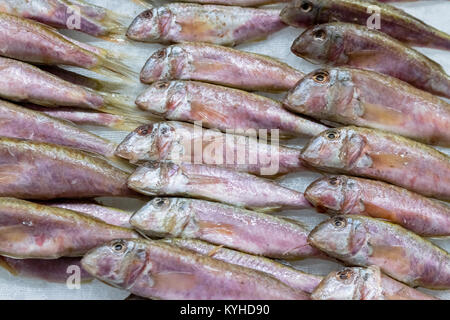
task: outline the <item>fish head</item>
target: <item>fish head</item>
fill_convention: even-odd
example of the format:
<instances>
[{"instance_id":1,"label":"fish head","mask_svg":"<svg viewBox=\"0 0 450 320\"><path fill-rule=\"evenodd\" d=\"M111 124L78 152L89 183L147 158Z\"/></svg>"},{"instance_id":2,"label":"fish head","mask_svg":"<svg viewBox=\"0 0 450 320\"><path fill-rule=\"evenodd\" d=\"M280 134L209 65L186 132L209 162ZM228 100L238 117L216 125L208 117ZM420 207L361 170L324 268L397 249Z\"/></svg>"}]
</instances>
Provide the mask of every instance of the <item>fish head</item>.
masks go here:
<instances>
[{"instance_id":1,"label":"fish head","mask_svg":"<svg viewBox=\"0 0 450 320\"><path fill-rule=\"evenodd\" d=\"M293 0L281 11L280 16L282 21L287 24L292 26L299 27L308 27L312 25L317 24L317 18L323 5L321 0Z\"/></svg>"},{"instance_id":2,"label":"fish head","mask_svg":"<svg viewBox=\"0 0 450 320\"><path fill-rule=\"evenodd\" d=\"M142 245L139 240L116 240L89 251L81 260L82 267L89 273L97 278L115 286L126 289L132 287L146 265L147 253L145 249Z\"/></svg>"},{"instance_id":3,"label":"fish head","mask_svg":"<svg viewBox=\"0 0 450 320\"><path fill-rule=\"evenodd\" d=\"M330 171L347 171L356 166L370 166L370 158L366 156L364 152L366 144L365 138L359 134L353 127L342 127L327 130L316 136L311 139L302 151L301 158L309 164L315 167Z\"/></svg>"},{"instance_id":4,"label":"fish head","mask_svg":"<svg viewBox=\"0 0 450 320\"><path fill-rule=\"evenodd\" d=\"M164 6L159 7L154 7L147 10L138 15L133 21L127 31L126 35L129 39L138 41L151 42L159 42L163 40L164 36L169 31L170 25L171 20L173 15L171 10Z\"/></svg>"},{"instance_id":5,"label":"fish head","mask_svg":"<svg viewBox=\"0 0 450 320\"><path fill-rule=\"evenodd\" d=\"M170 111L175 110L181 101L177 96L186 97L186 84L182 81L158 81L150 85L136 100L136 104L142 109L161 116L165 116Z\"/></svg>"},{"instance_id":6,"label":"fish head","mask_svg":"<svg viewBox=\"0 0 450 320\"><path fill-rule=\"evenodd\" d=\"M313 300L361 300L382 298L381 279L380 269L377 267L362 268L358 267L353 267L351 268L346 268L339 271L333 272L326 276L314 291L311 296Z\"/></svg>"},{"instance_id":7,"label":"fish head","mask_svg":"<svg viewBox=\"0 0 450 320\"><path fill-rule=\"evenodd\" d=\"M310 62L316 64L323 64L332 65L339 61L344 48L343 43L343 31L333 24L322 24L307 29L294 41L291 47L292 52Z\"/></svg>"},{"instance_id":8,"label":"fish head","mask_svg":"<svg viewBox=\"0 0 450 320\"><path fill-rule=\"evenodd\" d=\"M353 257L356 255L364 248L367 240L367 233L365 228L361 221L350 216L337 216L323 222L311 231L308 237L308 242L315 247L325 252L334 257L344 259Z\"/></svg>"},{"instance_id":9,"label":"fish head","mask_svg":"<svg viewBox=\"0 0 450 320\"><path fill-rule=\"evenodd\" d=\"M179 198L155 198L149 202L141 209L134 214L130 220L130 222L135 228L144 232L148 235L156 237L178 237L186 226L190 216L189 203L189 199Z\"/></svg>"},{"instance_id":10,"label":"fish head","mask_svg":"<svg viewBox=\"0 0 450 320\"><path fill-rule=\"evenodd\" d=\"M140 77L142 83L152 83L159 80L169 80L180 79L183 77L185 70L188 70L192 56L180 45L173 45L157 50L147 61L141 72Z\"/></svg>"},{"instance_id":11,"label":"fish head","mask_svg":"<svg viewBox=\"0 0 450 320\"><path fill-rule=\"evenodd\" d=\"M167 122L160 122L141 126L127 136L121 144L116 148L116 155L134 162L141 160L156 160L165 159L169 156L172 149L172 144L175 138L174 128L172 128Z\"/></svg>"},{"instance_id":12,"label":"fish head","mask_svg":"<svg viewBox=\"0 0 450 320\"><path fill-rule=\"evenodd\" d=\"M305 191L305 196L319 211L333 213L340 213L344 214L349 213L358 208L361 190L360 187L355 180L346 176L334 176L328 177L321 178L313 182Z\"/></svg>"}]
</instances>

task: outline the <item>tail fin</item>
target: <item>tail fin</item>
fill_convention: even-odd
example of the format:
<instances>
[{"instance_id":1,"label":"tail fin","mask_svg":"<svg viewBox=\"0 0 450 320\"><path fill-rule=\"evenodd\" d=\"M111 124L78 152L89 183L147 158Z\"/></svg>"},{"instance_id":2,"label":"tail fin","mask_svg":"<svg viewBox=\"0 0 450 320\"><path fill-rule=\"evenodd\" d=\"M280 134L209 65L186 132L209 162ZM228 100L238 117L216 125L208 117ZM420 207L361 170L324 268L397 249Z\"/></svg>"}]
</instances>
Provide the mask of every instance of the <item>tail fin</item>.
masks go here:
<instances>
[{"instance_id":1,"label":"tail fin","mask_svg":"<svg viewBox=\"0 0 450 320\"><path fill-rule=\"evenodd\" d=\"M122 79L131 82L135 79L139 82L139 73L135 72L128 66L122 63L120 60L121 55L114 54L105 50L103 54L98 56L100 61L99 66L92 69L94 71L107 76L113 75L117 77L118 75Z\"/></svg>"}]
</instances>

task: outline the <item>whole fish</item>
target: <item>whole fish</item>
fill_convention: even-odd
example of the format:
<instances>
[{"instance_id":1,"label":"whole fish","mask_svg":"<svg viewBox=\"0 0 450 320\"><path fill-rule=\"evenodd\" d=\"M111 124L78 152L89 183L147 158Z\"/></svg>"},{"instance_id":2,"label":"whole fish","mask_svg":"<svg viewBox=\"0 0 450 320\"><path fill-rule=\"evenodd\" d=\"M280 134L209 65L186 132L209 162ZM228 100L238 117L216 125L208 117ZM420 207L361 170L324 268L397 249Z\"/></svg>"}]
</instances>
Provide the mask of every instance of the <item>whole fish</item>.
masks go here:
<instances>
[{"instance_id":1,"label":"whole fish","mask_svg":"<svg viewBox=\"0 0 450 320\"><path fill-rule=\"evenodd\" d=\"M132 189L147 195L154 196L188 196L207 199L245 208L263 211L287 209L301 209L310 208L311 206L302 193L281 186L272 181L245 173L218 167L193 164L177 164L170 162L149 162L137 169L130 177L127 185Z\"/></svg>"},{"instance_id":2,"label":"whole fish","mask_svg":"<svg viewBox=\"0 0 450 320\"><path fill-rule=\"evenodd\" d=\"M434 289L450 289L450 255L444 250L414 233L394 224L378 219L362 216L347 215L332 218L319 224L309 235L309 242L314 246L332 256L352 265L361 266L367 266L375 265L388 275L411 286L419 286Z\"/></svg>"},{"instance_id":3,"label":"whole fish","mask_svg":"<svg viewBox=\"0 0 450 320\"><path fill-rule=\"evenodd\" d=\"M319 179L312 183L305 191L305 196L318 210L334 214L364 215L391 221L400 225L422 236L450 236L450 206L441 202L427 198L404 189L379 181L343 176L334 176Z\"/></svg>"},{"instance_id":4,"label":"whole fish","mask_svg":"<svg viewBox=\"0 0 450 320\"><path fill-rule=\"evenodd\" d=\"M187 249L202 255L206 255L215 259L266 273L292 288L303 291L311 294L321 281L323 277L306 273L270 259L258 256L252 255L210 244L199 240L181 239L165 239L161 241L186 249Z\"/></svg>"},{"instance_id":5,"label":"whole fish","mask_svg":"<svg viewBox=\"0 0 450 320\"><path fill-rule=\"evenodd\" d=\"M295 290L264 273L227 263L161 242L142 240L116 240L91 251L82 259L82 266L90 273L101 280L114 286L125 289L136 295L149 298L176 300L239 300L284 299L309 300L309 295L299 290Z\"/></svg>"},{"instance_id":6,"label":"whole fish","mask_svg":"<svg viewBox=\"0 0 450 320\"><path fill-rule=\"evenodd\" d=\"M6 257L0 257L0 265L11 273L12 275L22 277L35 278L56 283L65 283L72 278L74 279L78 277L81 283L91 282L95 278L84 270L81 265L81 259L73 257L65 257L57 259L48 260L44 259L17 259Z\"/></svg>"},{"instance_id":7,"label":"whole fish","mask_svg":"<svg viewBox=\"0 0 450 320\"><path fill-rule=\"evenodd\" d=\"M163 237L197 239L252 254L281 259L299 259L307 257L316 257L321 255L319 251L309 245L307 241L309 231L298 222L293 222L269 215L208 201L182 198L155 198L134 214L130 222L136 229L152 237Z\"/></svg>"},{"instance_id":8,"label":"whole fish","mask_svg":"<svg viewBox=\"0 0 450 320\"><path fill-rule=\"evenodd\" d=\"M308 27L312 25L331 22L347 22L360 25L373 25L373 27L409 45L435 48L439 49L450 50L450 35L438 30L398 8L373 0L294 0L281 11L281 19L287 24L297 27ZM375 21L379 18L379 24Z\"/></svg>"},{"instance_id":9,"label":"whole fish","mask_svg":"<svg viewBox=\"0 0 450 320\"><path fill-rule=\"evenodd\" d=\"M350 66L355 68L366 69L389 75L409 83L418 88L450 99L450 78L440 65L419 52L386 35L381 32L362 26L344 23L330 23L312 27L303 32L294 42L291 48L293 53L315 64L324 64L332 66Z\"/></svg>"},{"instance_id":10,"label":"whole fish","mask_svg":"<svg viewBox=\"0 0 450 320\"><path fill-rule=\"evenodd\" d=\"M37 111L30 110L4 101L0 100L0 136L14 138L51 143L75 148L90 152L97 153L109 157L113 157L117 145L114 143L75 126L68 122L59 120Z\"/></svg>"},{"instance_id":11,"label":"whole fish","mask_svg":"<svg viewBox=\"0 0 450 320\"><path fill-rule=\"evenodd\" d=\"M195 122L201 121L204 126L225 132L232 129L236 129L235 134L240 134L240 130L267 130L278 129L281 137L294 136L313 136L327 129L326 126L310 121L287 111L283 108L281 103L266 97L231 88L193 81L174 81L170 82L155 82L139 96L136 101L138 107L153 114L162 116L168 120Z\"/></svg>"},{"instance_id":12,"label":"whole fish","mask_svg":"<svg viewBox=\"0 0 450 320\"><path fill-rule=\"evenodd\" d=\"M58 198L84 198L106 196L131 196L135 195L127 186L127 173L111 165L101 158L72 148L37 142L7 138L0 138L0 196L10 196L19 198L44 200Z\"/></svg>"},{"instance_id":13,"label":"whole fish","mask_svg":"<svg viewBox=\"0 0 450 320\"><path fill-rule=\"evenodd\" d=\"M64 256L71 257L81 256L91 249L111 240L123 238L138 238L138 234L131 230L107 224L99 220L90 218L84 215L80 215L73 211L59 208L51 207L13 198L0 198L0 210L1 214L0 223L0 255L22 259L30 258L37 259L56 259Z\"/></svg>"},{"instance_id":14,"label":"whole fish","mask_svg":"<svg viewBox=\"0 0 450 320\"><path fill-rule=\"evenodd\" d=\"M214 130L208 129L181 122L172 122L162 122L141 126L127 136L117 148L115 155L129 160L133 163L140 161L168 161L212 165L260 175L274 175L307 170L300 159L301 150L278 145L278 140L257 138L253 136L246 136L227 134Z\"/></svg>"},{"instance_id":15,"label":"whole fish","mask_svg":"<svg viewBox=\"0 0 450 320\"><path fill-rule=\"evenodd\" d=\"M263 39L272 34L288 26L280 20L280 9L272 9L244 8L235 6L205 5L186 3L169 3L142 12L132 23L127 32L127 37L133 40L147 42L172 43L189 41L211 43L222 45L234 46L246 42Z\"/></svg>"},{"instance_id":16,"label":"whole fish","mask_svg":"<svg viewBox=\"0 0 450 320\"><path fill-rule=\"evenodd\" d=\"M401 135L425 143L450 147L450 104L426 92L417 89L399 80L374 72L362 70L345 68L325 68L310 73L290 91L284 101L285 106L289 109L318 119L322 119L344 124L378 129Z\"/></svg>"},{"instance_id":17,"label":"whole fish","mask_svg":"<svg viewBox=\"0 0 450 320\"><path fill-rule=\"evenodd\" d=\"M77 212L100 220L108 224L116 226L125 228L132 229L130 222L133 213L128 211L101 205L94 201L65 200L66 201L60 201L48 202L44 204L52 207L56 207Z\"/></svg>"},{"instance_id":18,"label":"whole fish","mask_svg":"<svg viewBox=\"0 0 450 320\"><path fill-rule=\"evenodd\" d=\"M34 63L54 65L68 65L92 70L98 72L103 72L109 75L112 73L123 76L133 78L134 74L128 67L123 64L112 54L104 49L81 43L60 34L57 30L37 22L4 13L0 13L0 52L2 56Z\"/></svg>"},{"instance_id":19,"label":"whole fish","mask_svg":"<svg viewBox=\"0 0 450 320\"><path fill-rule=\"evenodd\" d=\"M150 84L159 80L195 80L248 90L259 91L282 91L289 90L303 77L303 73L283 63L269 57L212 44L196 43L181 43L157 50L148 60L142 70L140 76L141 82Z\"/></svg>"},{"instance_id":20,"label":"whole fish","mask_svg":"<svg viewBox=\"0 0 450 320\"><path fill-rule=\"evenodd\" d=\"M90 35L99 37L106 38L125 32L119 21L120 17L111 11L104 8L92 5L83 5L80 1L58 0L0 0L0 11L6 13L33 20L61 29L67 29L80 31Z\"/></svg>"},{"instance_id":21,"label":"whole fish","mask_svg":"<svg viewBox=\"0 0 450 320\"><path fill-rule=\"evenodd\" d=\"M328 130L310 140L302 152L302 159L312 166L327 171L367 177L391 183L421 194L443 200L450 200L450 157L433 148L408 139L378 130L353 127L343 127Z\"/></svg>"},{"instance_id":22,"label":"whole fish","mask_svg":"<svg viewBox=\"0 0 450 320\"><path fill-rule=\"evenodd\" d=\"M437 299L405 285L381 273L379 268L375 266L371 266L367 268L354 267L332 272L322 280L320 284L312 294L313 300L435 300Z\"/></svg>"}]
</instances>

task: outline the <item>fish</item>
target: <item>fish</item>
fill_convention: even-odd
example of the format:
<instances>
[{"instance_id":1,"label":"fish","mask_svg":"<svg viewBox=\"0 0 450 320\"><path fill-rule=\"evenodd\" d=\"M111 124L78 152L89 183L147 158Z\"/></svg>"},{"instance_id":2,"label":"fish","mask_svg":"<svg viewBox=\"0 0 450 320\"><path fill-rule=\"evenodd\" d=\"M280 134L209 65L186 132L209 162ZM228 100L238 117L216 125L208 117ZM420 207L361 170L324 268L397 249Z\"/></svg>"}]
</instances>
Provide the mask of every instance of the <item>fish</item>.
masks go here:
<instances>
[{"instance_id":1,"label":"fish","mask_svg":"<svg viewBox=\"0 0 450 320\"><path fill-rule=\"evenodd\" d=\"M364 216L347 215L334 217L319 224L309 235L309 243L333 257L355 266L368 267L372 265L376 265L389 276L399 281L414 287L419 286L432 289L450 289L450 255L444 250L401 226L382 220Z\"/></svg>"},{"instance_id":2,"label":"fish","mask_svg":"<svg viewBox=\"0 0 450 320\"><path fill-rule=\"evenodd\" d=\"M0 100L0 136L42 142L52 143L64 146L75 148L93 153L97 153L109 158L113 157L117 146L114 142L109 141L89 132L79 128L66 121L62 121L37 111L30 110L8 102Z\"/></svg>"},{"instance_id":3,"label":"fish","mask_svg":"<svg viewBox=\"0 0 450 320\"><path fill-rule=\"evenodd\" d=\"M231 6L252 7L260 6L269 4L278 3L290 2L290 0L179 0L182 2L188 2L204 4L228 5Z\"/></svg>"},{"instance_id":4,"label":"fish","mask_svg":"<svg viewBox=\"0 0 450 320\"><path fill-rule=\"evenodd\" d=\"M80 1L58 0L2 0L0 3L0 12L6 13L20 17L34 20L53 27L60 29L76 30L90 35L104 39L115 38L113 37L126 32L120 21L124 18L111 11L101 7L89 4L89 6Z\"/></svg>"},{"instance_id":5,"label":"fish","mask_svg":"<svg viewBox=\"0 0 450 320\"><path fill-rule=\"evenodd\" d=\"M275 211L285 209L304 209L313 207L305 198L303 193L284 187L270 180L245 173L218 167L184 163L176 164L172 162L150 162L142 164L128 179L128 186L133 190L151 196L187 196L220 202L238 207L259 211Z\"/></svg>"},{"instance_id":6,"label":"fish","mask_svg":"<svg viewBox=\"0 0 450 320\"><path fill-rule=\"evenodd\" d=\"M18 259L57 259L63 257L80 257L93 248L115 239L134 239L140 236L132 230L107 224L99 220L90 218L70 210L47 206L13 198L4 197L0 199L0 210L1 214L0 223L0 255Z\"/></svg>"},{"instance_id":7,"label":"fish","mask_svg":"<svg viewBox=\"0 0 450 320\"><path fill-rule=\"evenodd\" d=\"M134 197L138 195L127 187L128 173L111 165L103 157L72 148L39 142L0 137L0 197L15 197L23 199L46 200L61 198L85 198L105 196Z\"/></svg>"},{"instance_id":8,"label":"fish","mask_svg":"<svg viewBox=\"0 0 450 320\"><path fill-rule=\"evenodd\" d=\"M333 215L337 214L362 215L388 220L414 232L422 236L433 237L450 236L450 206L445 203L428 198L407 190L384 182L341 175L321 178L313 182L305 191L305 198L320 211L324 211Z\"/></svg>"},{"instance_id":9,"label":"fish","mask_svg":"<svg viewBox=\"0 0 450 320\"><path fill-rule=\"evenodd\" d=\"M232 264L227 263L205 256L199 255L187 250L161 242L145 240L116 240L92 250L82 258L82 265L90 274L107 283L126 290L133 294L147 298L170 300L257 300L266 299L273 300L277 299L286 300L309 300L309 295L302 291L291 288L264 273Z\"/></svg>"},{"instance_id":10,"label":"fish","mask_svg":"<svg viewBox=\"0 0 450 320\"><path fill-rule=\"evenodd\" d=\"M161 237L197 239L255 255L281 259L300 259L308 257L321 257L321 252L307 244L309 230L299 222L289 221L285 219L214 202L194 199L180 198L154 198L132 216L130 222L134 228L151 237Z\"/></svg>"},{"instance_id":11,"label":"fish","mask_svg":"<svg viewBox=\"0 0 450 320\"><path fill-rule=\"evenodd\" d=\"M347 68L334 68L330 67L317 70L309 74L302 80L288 94L283 103L289 110L310 116L316 119L321 119L343 124L378 129L400 135L428 144L450 147L450 104L429 93L422 91L394 78L370 71Z\"/></svg>"},{"instance_id":12,"label":"fish","mask_svg":"<svg viewBox=\"0 0 450 320\"><path fill-rule=\"evenodd\" d=\"M400 9L388 4L373 0L292 0L282 11L280 15L283 22L294 27L308 27L313 25L331 22L346 22L361 25L370 25L384 33L389 35L408 45L413 46L428 47L437 49L450 50L450 35L447 34L431 26ZM375 20L379 18L379 23Z\"/></svg>"},{"instance_id":13,"label":"fish","mask_svg":"<svg viewBox=\"0 0 450 320\"><path fill-rule=\"evenodd\" d=\"M74 211L100 220L108 224L124 228L132 229L130 222L133 212L131 212L111 207L105 206L100 204L95 201L77 200L66 200L62 201L43 202L45 205Z\"/></svg>"},{"instance_id":14,"label":"fish","mask_svg":"<svg viewBox=\"0 0 450 320\"><path fill-rule=\"evenodd\" d=\"M33 63L52 65L64 65L82 68L105 74L106 76L115 75L120 77L133 79L135 75L131 69L120 61L118 56L104 49L82 43L67 37L61 34L55 29L37 22L0 12L0 52L2 56Z\"/></svg>"},{"instance_id":15,"label":"fish","mask_svg":"<svg viewBox=\"0 0 450 320\"><path fill-rule=\"evenodd\" d=\"M41 259L16 259L8 257L0 257L0 265L7 270L14 276L38 279L53 283L67 283L72 278L79 277L80 283L87 283L92 281L95 278L84 270L81 265L81 258L71 257L65 257L51 260Z\"/></svg>"},{"instance_id":16,"label":"fish","mask_svg":"<svg viewBox=\"0 0 450 320\"><path fill-rule=\"evenodd\" d=\"M380 268L376 266L370 266L366 268L354 267L332 272L322 280L311 296L313 300L439 300L436 298L409 287L381 273Z\"/></svg>"},{"instance_id":17,"label":"fish","mask_svg":"<svg viewBox=\"0 0 450 320\"><path fill-rule=\"evenodd\" d=\"M417 51L379 31L370 29L366 27L345 23L329 23L312 27L304 31L294 42L291 48L293 53L315 64L325 64L329 66L346 66L374 71L397 78L414 86L419 89L450 99L450 78L441 65Z\"/></svg>"},{"instance_id":18,"label":"fish","mask_svg":"<svg viewBox=\"0 0 450 320\"><path fill-rule=\"evenodd\" d=\"M265 39L270 35L287 27L280 19L280 10L272 8L263 9L259 8L246 8L234 6L206 5L187 3L168 3L147 10L138 15L131 24L126 34L129 39L144 42L168 44L187 41L192 42L198 42L211 43L219 45L234 46L247 42Z\"/></svg>"},{"instance_id":19,"label":"fish","mask_svg":"<svg viewBox=\"0 0 450 320\"><path fill-rule=\"evenodd\" d=\"M393 184L423 195L445 201L450 199L450 157L433 148L406 138L378 130L350 126L327 130L309 141L302 151L302 159L308 164L317 169L333 173L339 173L371 178Z\"/></svg>"},{"instance_id":20,"label":"fish","mask_svg":"<svg viewBox=\"0 0 450 320\"><path fill-rule=\"evenodd\" d=\"M263 91L276 92L289 90L305 75L301 72L284 63L269 57L212 44L186 42L166 47L158 50L148 59L141 72L140 77L141 82L148 84L158 81L177 80L194 80L252 91Z\"/></svg>"},{"instance_id":21,"label":"fish","mask_svg":"<svg viewBox=\"0 0 450 320\"><path fill-rule=\"evenodd\" d=\"M272 136L270 140L251 136L228 134L209 129L204 129L200 126L181 122L170 121L150 124L141 126L127 136L118 146L115 154L134 163L141 161L167 161L203 164L222 167L260 175L275 175L308 170L300 160L301 149L290 148L279 145L279 141Z\"/></svg>"},{"instance_id":22,"label":"fish","mask_svg":"<svg viewBox=\"0 0 450 320\"><path fill-rule=\"evenodd\" d=\"M303 291L307 293L312 293L322 280L321 276L306 273L284 264L278 262L274 260L229 249L204 242L199 240L183 239L163 239L163 241L176 246L193 251L199 254L208 256L218 260L266 273L292 288Z\"/></svg>"},{"instance_id":23,"label":"fish","mask_svg":"<svg viewBox=\"0 0 450 320\"><path fill-rule=\"evenodd\" d=\"M250 130L256 130L258 134L262 130L279 130L279 138L299 136L313 136L329 128L328 127L301 117L285 110L280 102L263 96L236 89L194 81L159 81L154 83L136 98L136 105L142 110L147 111L151 114L161 116L168 120L188 122L192 123L201 122L203 126L227 132L233 129L235 134L244 134Z\"/></svg>"}]
</instances>

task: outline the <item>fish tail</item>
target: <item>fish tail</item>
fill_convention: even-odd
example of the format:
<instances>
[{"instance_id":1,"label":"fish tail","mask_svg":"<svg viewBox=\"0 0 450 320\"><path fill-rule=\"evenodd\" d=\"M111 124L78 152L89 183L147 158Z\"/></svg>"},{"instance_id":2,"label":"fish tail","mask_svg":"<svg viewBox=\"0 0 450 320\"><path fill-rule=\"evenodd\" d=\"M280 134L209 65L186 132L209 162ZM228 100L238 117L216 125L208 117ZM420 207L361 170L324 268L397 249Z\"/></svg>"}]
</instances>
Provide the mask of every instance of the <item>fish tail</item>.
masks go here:
<instances>
[{"instance_id":1,"label":"fish tail","mask_svg":"<svg viewBox=\"0 0 450 320\"><path fill-rule=\"evenodd\" d=\"M140 121L121 117L121 119L116 119L118 120L113 123L111 123L109 127L116 130L121 131L133 131L137 128L149 122L150 121Z\"/></svg>"},{"instance_id":2,"label":"fish tail","mask_svg":"<svg viewBox=\"0 0 450 320\"><path fill-rule=\"evenodd\" d=\"M106 76L115 75L113 76L118 76L122 79L131 82L135 79L139 79L139 75L135 72L128 66L122 63L121 61L124 55L115 54L105 50L101 56L98 56L100 64L92 70L95 71Z\"/></svg>"}]
</instances>

